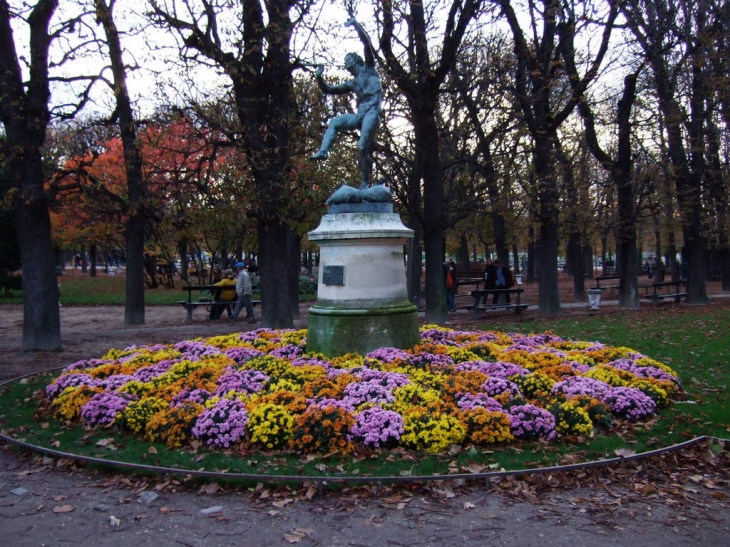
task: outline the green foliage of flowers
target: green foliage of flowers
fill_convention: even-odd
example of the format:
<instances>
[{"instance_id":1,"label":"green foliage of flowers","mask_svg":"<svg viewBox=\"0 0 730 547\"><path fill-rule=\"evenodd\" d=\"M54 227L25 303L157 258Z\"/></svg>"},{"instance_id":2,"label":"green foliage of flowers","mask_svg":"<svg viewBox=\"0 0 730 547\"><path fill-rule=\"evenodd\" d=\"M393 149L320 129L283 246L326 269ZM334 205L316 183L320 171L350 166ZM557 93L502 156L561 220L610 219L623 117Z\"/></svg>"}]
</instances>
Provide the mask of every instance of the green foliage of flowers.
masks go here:
<instances>
[{"instance_id":1,"label":"green foliage of flowers","mask_svg":"<svg viewBox=\"0 0 730 547\"><path fill-rule=\"evenodd\" d=\"M585 396L581 396L571 399L580 405L588 414L595 428L604 429L608 429L612 426L613 420L608 406L600 400L590 397Z\"/></svg>"},{"instance_id":2,"label":"green foliage of flowers","mask_svg":"<svg viewBox=\"0 0 730 547\"><path fill-rule=\"evenodd\" d=\"M206 450L293 449L302 453L348 453L356 450L400 446L435 454L464 443L485 446L514 442L549 441L563 437L585 438L612 427L617 419L645 423L659 409L667 407L682 390L677 376L668 366L626 347L614 348L595 342L564 340L549 332L534 335L485 331L457 331L429 324L421 328L421 342L410 350L382 348L365 355L349 354L333 358L306 353L306 331L265 329L163 345L110 350L102 359L75 362L45 387L49 410L60 418L94 427L119 428L174 449L202 445Z\"/></svg>"},{"instance_id":3,"label":"green foliage of flowers","mask_svg":"<svg viewBox=\"0 0 730 547\"><path fill-rule=\"evenodd\" d=\"M256 406L249 414L249 420L247 426L247 431L251 442L262 446L269 450L281 447L287 444L292 437L293 433L294 418L293 414L281 405L266 403Z\"/></svg>"}]
</instances>

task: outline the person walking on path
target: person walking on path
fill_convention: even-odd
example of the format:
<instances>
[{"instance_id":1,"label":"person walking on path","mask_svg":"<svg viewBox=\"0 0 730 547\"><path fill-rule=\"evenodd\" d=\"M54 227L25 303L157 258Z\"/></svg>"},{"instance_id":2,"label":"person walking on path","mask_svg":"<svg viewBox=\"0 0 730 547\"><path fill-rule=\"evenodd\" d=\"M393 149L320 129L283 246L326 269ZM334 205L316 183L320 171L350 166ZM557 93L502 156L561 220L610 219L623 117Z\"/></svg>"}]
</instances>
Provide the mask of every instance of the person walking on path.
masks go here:
<instances>
[{"instance_id":1,"label":"person walking on path","mask_svg":"<svg viewBox=\"0 0 730 547\"><path fill-rule=\"evenodd\" d=\"M457 294L458 286L458 282L456 276L456 265L451 259L444 264L445 275L446 295L447 312L456 312L455 301L455 295Z\"/></svg>"},{"instance_id":2,"label":"person walking on path","mask_svg":"<svg viewBox=\"0 0 730 547\"><path fill-rule=\"evenodd\" d=\"M256 319L252 303L252 287L250 278L243 262L238 262L235 266L237 273L236 291L238 298L234 311L229 320L232 324L236 323L241 310L245 307L247 311L248 323L256 323Z\"/></svg>"}]
</instances>

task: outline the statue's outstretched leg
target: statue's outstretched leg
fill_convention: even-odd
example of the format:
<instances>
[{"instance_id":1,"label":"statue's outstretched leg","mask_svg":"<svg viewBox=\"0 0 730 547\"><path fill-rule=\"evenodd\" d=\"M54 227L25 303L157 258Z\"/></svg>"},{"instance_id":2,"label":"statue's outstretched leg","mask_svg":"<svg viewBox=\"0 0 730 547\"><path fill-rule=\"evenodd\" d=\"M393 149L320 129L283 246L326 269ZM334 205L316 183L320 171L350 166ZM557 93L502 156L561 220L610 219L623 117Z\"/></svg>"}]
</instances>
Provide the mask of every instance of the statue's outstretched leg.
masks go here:
<instances>
[{"instance_id":1,"label":"statue's outstretched leg","mask_svg":"<svg viewBox=\"0 0 730 547\"><path fill-rule=\"evenodd\" d=\"M328 157L328 153L335 139L338 130L337 119L330 120L330 122L324 136L323 135L322 143L318 152L308 158L312 161L317 161L326 160Z\"/></svg>"}]
</instances>

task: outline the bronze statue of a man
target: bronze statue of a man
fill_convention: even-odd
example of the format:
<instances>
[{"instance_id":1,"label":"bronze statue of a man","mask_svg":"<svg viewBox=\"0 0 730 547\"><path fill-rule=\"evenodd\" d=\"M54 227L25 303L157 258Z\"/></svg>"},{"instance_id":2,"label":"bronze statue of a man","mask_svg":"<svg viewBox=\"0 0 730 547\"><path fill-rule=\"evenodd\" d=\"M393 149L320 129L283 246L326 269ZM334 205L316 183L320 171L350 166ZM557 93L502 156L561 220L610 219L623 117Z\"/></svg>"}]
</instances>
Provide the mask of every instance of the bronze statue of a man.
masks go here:
<instances>
[{"instance_id":1,"label":"bronze statue of a man","mask_svg":"<svg viewBox=\"0 0 730 547\"><path fill-rule=\"evenodd\" d=\"M345 67L355 78L338 85L332 86L326 83L322 77L324 67L320 64L315 73L319 87L325 94L342 94L354 92L357 100L357 113L349 113L331 119L322 141L321 147L310 159L315 161L327 159L329 151L339 131L360 128L359 148L359 166L361 173L361 189L367 188L370 184L373 160L372 154L375 137L381 121L381 110L382 88L380 78L375 67L375 57L373 48L369 38L360 24L352 16L344 25L354 27L364 47L364 60L356 53L348 53L345 58Z\"/></svg>"}]
</instances>

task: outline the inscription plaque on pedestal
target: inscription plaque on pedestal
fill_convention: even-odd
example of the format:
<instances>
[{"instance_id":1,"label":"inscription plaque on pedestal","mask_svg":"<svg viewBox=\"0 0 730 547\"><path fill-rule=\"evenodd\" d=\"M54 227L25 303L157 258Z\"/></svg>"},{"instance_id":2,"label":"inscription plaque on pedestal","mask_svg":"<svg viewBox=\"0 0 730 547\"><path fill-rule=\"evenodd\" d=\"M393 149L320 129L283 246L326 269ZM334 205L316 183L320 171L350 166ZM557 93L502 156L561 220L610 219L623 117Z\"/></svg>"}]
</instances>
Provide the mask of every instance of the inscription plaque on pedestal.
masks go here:
<instances>
[{"instance_id":1,"label":"inscription plaque on pedestal","mask_svg":"<svg viewBox=\"0 0 730 547\"><path fill-rule=\"evenodd\" d=\"M344 285L344 266L325 266L323 272L323 284L328 285Z\"/></svg>"}]
</instances>

